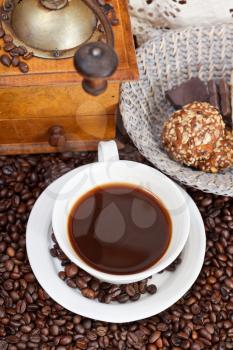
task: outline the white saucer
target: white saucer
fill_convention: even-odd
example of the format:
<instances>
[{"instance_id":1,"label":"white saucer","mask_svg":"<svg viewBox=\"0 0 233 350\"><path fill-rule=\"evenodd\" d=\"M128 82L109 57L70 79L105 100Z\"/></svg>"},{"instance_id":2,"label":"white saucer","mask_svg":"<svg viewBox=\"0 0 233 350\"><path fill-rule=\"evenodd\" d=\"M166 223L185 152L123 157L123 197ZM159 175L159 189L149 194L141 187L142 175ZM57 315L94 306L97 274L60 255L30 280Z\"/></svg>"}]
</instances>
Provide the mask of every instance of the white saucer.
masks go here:
<instances>
[{"instance_id":1,"label":"white saucer","mask_svg":"<svg viewBox=\"0 0 233 350\"><path fill-rule=\"evenodd\" d=\"M155 295L143 295L140 300L133 302L129 302L125 304L104 304L100 303L96 300L90 300L83 297L78 289L73 289L69 287L59 278L57 274L61 269L59 261L51 257L49 250L52 245L51 238L51 217L55 199L60 189L66 181L82 169L82 166L61 177L50 185L41 195L36 202L31 212L27 227L26 238L27 253L33 271L40 284L51 297L65 308L77 314L90 318L97 319L102 321L119 323L135 321L146 318L159 313L171 306L185 294L196 280L203 264L206 244L206 239L204 227L202 219L198 209L190 196L181 189L186 196L188 205L191 215L191 229L188 240L182 253L182 262L175 272L166 272L154 275L151 281L159 288Z\"/></svg>"}]
</instances>

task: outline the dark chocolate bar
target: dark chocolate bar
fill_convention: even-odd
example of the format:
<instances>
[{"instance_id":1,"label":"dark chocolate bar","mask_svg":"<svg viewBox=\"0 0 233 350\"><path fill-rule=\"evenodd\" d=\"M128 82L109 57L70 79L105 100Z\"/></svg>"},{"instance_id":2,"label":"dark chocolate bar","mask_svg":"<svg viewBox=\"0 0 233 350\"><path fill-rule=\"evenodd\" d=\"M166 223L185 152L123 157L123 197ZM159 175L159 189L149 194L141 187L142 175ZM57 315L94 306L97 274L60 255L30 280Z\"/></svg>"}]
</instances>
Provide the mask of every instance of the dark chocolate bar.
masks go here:
<instances>
[{"instance_id":1,"label":"dark chocolate bar","mask_svg":"<svg viewBox=\"0 0 233 350\"><path fill-rule=\"evenodd\" d=\"M208 82L209 99L209 103L217 109L220 110L219 100L218 87L215 80L211 80L209 81Z\"/></svg>"},{"instance_id":2,"label":"dark chocolate bar","mask_svg":"<svg viewBox=\"0 0 233 350\"><path fill-rule=\"evenodd\" d=\"M209 97L208 90L204 82L203 82L198 78L191 78L191 79L172 89L166 92L166 97L176 109L180 109L181 108L187 104L197 101L198 102L209 102Z\"/></svg>"},{"instance_id":3,"label":"dark chocolate bar","mask_svg":"<svg viewBox=\"0 0 233 350\"><path fill-rule=\"evenodd\" d=\"M223 119L226 124L227 125L231 127L233 126L231 112L231 93L230 88L227 82L223 79L222 78L219 82L219 89L220 101L221 113L223 117Z\"/></svg>"}]
</instances>

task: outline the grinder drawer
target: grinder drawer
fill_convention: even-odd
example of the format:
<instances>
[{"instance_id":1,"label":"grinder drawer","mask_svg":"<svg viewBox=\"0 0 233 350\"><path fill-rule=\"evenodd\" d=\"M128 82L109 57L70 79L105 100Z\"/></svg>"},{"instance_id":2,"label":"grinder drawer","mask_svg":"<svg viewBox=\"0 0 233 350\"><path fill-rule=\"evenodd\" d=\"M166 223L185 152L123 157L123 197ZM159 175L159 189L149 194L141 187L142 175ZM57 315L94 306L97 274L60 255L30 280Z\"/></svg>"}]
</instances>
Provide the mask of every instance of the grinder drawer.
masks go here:
<instances>
[{"instance_id":1,"label":"grinder drawer","mask_svg":"<svg viewBox=\"0 0 233 350\"><path fill-rule=\"evenodd\" d=\"M88 116L93 115L99 115L114 114L115 112L116 106L119 101L119 83L109 83L107 91L103 94L97 97L89 95L83 91L80 84L64 86L22 87L18 87L0 88L0 119L14 119L37 118L53 118L54 116L59 117L72 117L78 115L84 115Z\"/></svg>"},{"instance_id":2,"label":"grinder drawer","mask_svg":"<svg viewBox=\"0 0 233 350\"><path fill-rule=\"evenodd\" d=\"M96 115L94 116L80 115L76 117L48 118L14 119L0 120L0 153L10 154L19 153L24 153L24 148L32 147L32 153L62 151L71 150L79 150L88 148L90 149L94 149L99 140L105 140L115 138L115 115ZM66 140L62 145L56 146L52 145L51 138L54 126L60 126L62 130L62 137Z\"/></svg>"}]
</instances>

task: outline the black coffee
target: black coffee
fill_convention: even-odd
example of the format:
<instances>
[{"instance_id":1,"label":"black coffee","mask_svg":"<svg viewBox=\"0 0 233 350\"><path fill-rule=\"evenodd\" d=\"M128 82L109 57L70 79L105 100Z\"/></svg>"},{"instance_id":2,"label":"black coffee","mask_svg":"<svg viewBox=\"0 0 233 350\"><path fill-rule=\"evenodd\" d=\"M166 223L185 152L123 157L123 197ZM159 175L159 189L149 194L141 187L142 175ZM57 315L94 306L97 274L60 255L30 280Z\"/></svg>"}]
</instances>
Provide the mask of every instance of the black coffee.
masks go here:
<instances>
[{"instance_id":1,"label":"black coffee","mask_svg":"<svg viewBox=\"0 0 233 350\"><path fill-rule=\"evenodd\" d=\"M167 211L159 200L152 194L141 188L131 186L127 184L111 184L95 188L87 193L77 201L72 209L68 222L69 239L73 248L80 258L84 260L90 266L102 272L116 274L128 274L137 273L145 270L156 263L164 254L168 248L171 237L172 226L170 217Z\"/></svg>"}]
</instances>

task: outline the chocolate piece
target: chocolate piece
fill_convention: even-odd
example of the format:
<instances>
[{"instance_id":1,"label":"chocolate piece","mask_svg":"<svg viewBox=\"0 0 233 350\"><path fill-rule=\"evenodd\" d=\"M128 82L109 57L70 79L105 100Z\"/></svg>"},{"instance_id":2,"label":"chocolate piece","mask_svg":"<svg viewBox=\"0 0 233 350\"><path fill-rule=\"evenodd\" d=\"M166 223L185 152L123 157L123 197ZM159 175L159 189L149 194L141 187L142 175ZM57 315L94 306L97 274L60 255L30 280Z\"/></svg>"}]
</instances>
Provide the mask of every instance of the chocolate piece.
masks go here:
<instances>
[{"instance_id":1,"label":"chocolate piece","mask_svg":"<svg viewBox=\"0 0 233 350\"><path fill-rule=\"evenodd\" d=\"M209 97L208 90L205 84L198 78L191 78L191 79L172 89L166 92L166 97L176 109L179 109L183 107L183 106L196 101L199 102L209 102Z\"/></svg>"},{"instance_id":2,"label":"chocolate piece","mask_svg":"<svg viewBox=\"0 0 233 350\"><path fill-rule=\"evenodd\" d=\"M209 100L209 103L217 109L220 110L219 99L218 91L218 87L215 81L213 80L209 80L211 81L208 81Z\"/></svg>"},{"instance_id":3,"label":"chocolate piece","mask_svg":"<svg viewBox=\"0 0 233 350\"><path fill-rule=\"evenodd\" d=\"M224 79L221 79L219 82L219 89L220 99L221 113L223 117L224 121L228 126L232 127L231 108L231 98L230 89L227 83Z\"/></svg>"}]
</instances>

